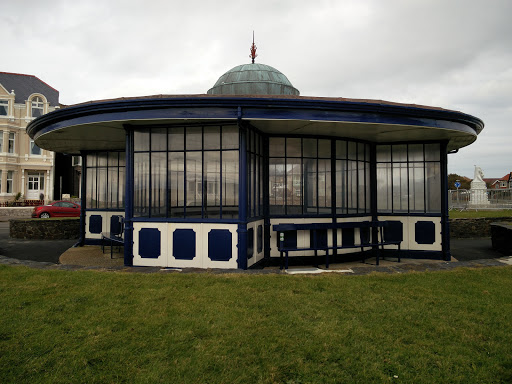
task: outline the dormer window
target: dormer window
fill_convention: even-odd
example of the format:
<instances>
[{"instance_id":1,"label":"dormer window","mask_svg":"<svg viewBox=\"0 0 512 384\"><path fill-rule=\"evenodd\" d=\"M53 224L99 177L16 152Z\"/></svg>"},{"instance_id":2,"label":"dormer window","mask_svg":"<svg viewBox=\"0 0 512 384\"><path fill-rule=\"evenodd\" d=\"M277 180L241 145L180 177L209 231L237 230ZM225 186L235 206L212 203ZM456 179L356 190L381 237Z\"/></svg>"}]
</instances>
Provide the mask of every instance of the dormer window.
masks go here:
<instances>
[{"instance_id":1,"label":"dormer window","mask_svg":"<svg viewBox=\"0 0 512 384\"><path fill-rule=\"evenodd\" d=\"M1 100L0 98L0 116L7 116L9 113L9 105L8 100Z\"/></svg>"},{"instance_id":2,"label":"dormer window","mask_svg":"<svg viewBox=\"0 0 512 384\"><path fill-rule=\"evenodd\" d=\"M38 117L43 115L44 113L44 105L43 101L41 97L36 96L32 99L31 106L31 116L34 117Z\"/></svg>"}]
</instances>

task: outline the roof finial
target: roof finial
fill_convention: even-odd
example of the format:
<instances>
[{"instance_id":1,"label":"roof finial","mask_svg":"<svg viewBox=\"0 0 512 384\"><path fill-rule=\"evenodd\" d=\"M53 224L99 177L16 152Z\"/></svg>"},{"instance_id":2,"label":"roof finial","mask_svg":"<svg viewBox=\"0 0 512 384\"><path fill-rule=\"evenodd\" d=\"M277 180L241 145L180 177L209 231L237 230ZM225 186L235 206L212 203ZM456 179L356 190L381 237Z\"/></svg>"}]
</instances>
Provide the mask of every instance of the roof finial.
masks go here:
<instances>
[{"instance_id":1,"label":"roof finial","mask_svg":"<svg viewBox=\"0 0 512 384\"><path fill-rule=\"evenodd\" d=\"M256 51L257 48L254 42L254 30L253 32L253 41L252 45L250 49L251 53L249 57L252 59L252 63L254 63L257 56Z\"/></svg>"}]
</instances>

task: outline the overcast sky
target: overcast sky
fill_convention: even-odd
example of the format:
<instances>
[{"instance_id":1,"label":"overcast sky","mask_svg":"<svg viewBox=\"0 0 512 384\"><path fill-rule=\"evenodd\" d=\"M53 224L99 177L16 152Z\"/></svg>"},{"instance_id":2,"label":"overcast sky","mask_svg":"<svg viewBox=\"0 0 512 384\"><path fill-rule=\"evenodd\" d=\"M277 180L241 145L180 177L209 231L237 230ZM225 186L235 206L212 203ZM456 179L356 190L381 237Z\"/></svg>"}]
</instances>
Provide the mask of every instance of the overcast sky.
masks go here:
<instances>
[{"instance_id":1,"label":"overcast sky","mask_svg":"<svg viewBox=\"0 0 512 384\"><path fill-rule=\"evenodd\" d=\"M257 61L274 67L283 72L303 96L324 96L373 99L437 106L464 112L482 119L486 126L475 143L449 156L449 172L472 177L475 163L482 168L486 177L502 177L512 169L512 0L353 0L251 0L187 0L83 0L1 0L0 33L2 40L0 71L32 74L59 90L61 103L68 104L115 97L160 94L204 94L224 72L237 65L250 62L249 51L254 29L258 51Z\"/></svg>"}]
</instances>

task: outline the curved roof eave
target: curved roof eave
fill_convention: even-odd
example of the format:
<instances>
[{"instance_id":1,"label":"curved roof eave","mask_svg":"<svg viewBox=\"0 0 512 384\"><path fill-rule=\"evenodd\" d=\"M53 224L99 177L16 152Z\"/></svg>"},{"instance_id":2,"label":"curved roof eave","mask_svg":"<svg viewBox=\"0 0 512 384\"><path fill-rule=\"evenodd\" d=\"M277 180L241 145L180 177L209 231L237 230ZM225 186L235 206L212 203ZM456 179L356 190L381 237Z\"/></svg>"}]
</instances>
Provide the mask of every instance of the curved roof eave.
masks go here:
<instances>
[{"instance_id":1,"label":"curved roof eave","mask_svg":"<svg viewBox=\"0 0 512 384\"><path fill-rule=\"evenodd\" d=\"M373 131L379 134L393 126L399 128L406 133L413 129L428 130L433 128L444 132L440 137L449 141L453 135L453 145L448 146L455 150L474 141L485 125L481 120L473 116L440 108L395 103L377 100L366 100L335 98L321 98L298 96L240 96L196 95L170 96L158 95L158 96L126 98L90 102L67 107L42 116L32 121L27 127L27 133L46 149L57 150L56 146L52 145L52 139L57 139L57 131L61 134L68 130L78 133L76 126L89 130L92 126L101 127L104 135L108 129L120 130L124 124L159 123L173 121L178 123L211 120L227 121L248 120L263 131L278 133L290 132L291 122L302 122L295 125L295 133L306 134L318 134L318 127L333 125L341 129L355 124L359 127L382 127ZM339 136L348 136L332 128L329 132ZM82 132L80 140L87 140L87 132ZM465 136L464 140L457 144L461 136ZM58 150L62 151L65 146L61 145ZM404 135L405 141L411 139Z\"/></svg>"}]
</instances>

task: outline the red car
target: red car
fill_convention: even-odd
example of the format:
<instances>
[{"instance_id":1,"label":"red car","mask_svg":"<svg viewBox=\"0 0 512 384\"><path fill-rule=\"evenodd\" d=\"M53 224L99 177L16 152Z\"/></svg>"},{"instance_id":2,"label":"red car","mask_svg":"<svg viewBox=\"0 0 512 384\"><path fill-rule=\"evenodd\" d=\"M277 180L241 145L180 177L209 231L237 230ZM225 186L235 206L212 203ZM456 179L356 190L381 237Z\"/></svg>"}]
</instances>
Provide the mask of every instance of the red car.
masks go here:
<instances>
[{"instance_id":1,"label":"red car","mask_svg":"<svg viewBox=\"0 0 512 384\"><path fill-rule=\"evenodd\" d=\"M47 205L35 207L32 213L32 217L34 218L67 217L79 217L81 209L80 205L74 203L69 201L56 201L52 203Z\"/></svg>"}]
</instances>

